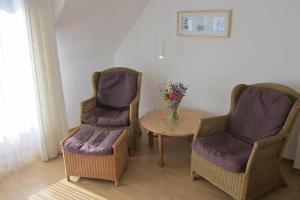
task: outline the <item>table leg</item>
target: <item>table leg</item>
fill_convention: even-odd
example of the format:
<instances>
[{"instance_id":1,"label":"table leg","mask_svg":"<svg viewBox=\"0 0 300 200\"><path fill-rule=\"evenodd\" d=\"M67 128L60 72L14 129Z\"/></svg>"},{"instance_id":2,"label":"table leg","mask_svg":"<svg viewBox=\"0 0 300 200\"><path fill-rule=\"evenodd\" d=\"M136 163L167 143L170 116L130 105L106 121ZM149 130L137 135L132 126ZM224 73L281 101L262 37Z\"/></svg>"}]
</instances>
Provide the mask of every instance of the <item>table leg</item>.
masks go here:
<instances>
[{"instance_id":1,"label":"table leg","mask_svg":"<svg viewBox=\"0 0 300 200\"><path fill-rule=\"evenodd\" d=\"M158 136L159 152L159 167L164 167L164 147L163 140L163 136L159 134Z\"/></svg>"},{"instance_id":2,"label":"table leg","mask_svg":"<svg viewBox=\"0 0 300 200\"><path fill-rule=\"evenodd\" d=\"M148 135L149 139L149 146L152 147L153 145L153 132L149 131Z\"/></svg>"}]
</instances>

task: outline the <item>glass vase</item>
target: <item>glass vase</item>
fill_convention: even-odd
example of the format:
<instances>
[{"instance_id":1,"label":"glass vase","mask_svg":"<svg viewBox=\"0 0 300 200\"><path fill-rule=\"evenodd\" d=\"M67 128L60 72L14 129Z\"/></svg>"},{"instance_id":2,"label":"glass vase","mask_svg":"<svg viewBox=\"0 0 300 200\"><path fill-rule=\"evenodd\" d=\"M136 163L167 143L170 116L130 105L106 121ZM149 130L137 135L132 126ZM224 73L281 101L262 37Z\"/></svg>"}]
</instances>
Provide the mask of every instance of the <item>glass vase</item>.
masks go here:
<instances>
[{"instance_id":1,"label":"glass vase","mask_svg":"<svg viewBox=\"0 0 300 200\"><path fill-rule=\"evenodd\" d=\"M178 107L174 107L176 108L171 108L170 122L177 122L179 119Z\"/></svg>"}]
</instances>

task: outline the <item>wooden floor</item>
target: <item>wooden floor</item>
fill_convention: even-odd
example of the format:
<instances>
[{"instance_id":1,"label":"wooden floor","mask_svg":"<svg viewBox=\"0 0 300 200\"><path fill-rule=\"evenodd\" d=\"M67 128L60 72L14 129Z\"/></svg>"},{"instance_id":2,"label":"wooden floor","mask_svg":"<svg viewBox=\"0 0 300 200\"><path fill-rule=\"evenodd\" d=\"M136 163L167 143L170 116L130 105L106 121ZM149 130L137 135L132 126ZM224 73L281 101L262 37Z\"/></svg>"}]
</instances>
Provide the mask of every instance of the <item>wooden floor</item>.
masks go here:
<instances>
[{"instance_id":1,"label":"wooden floor","mask_svg":"<svg viewBox=\"0 0 300 200\"><path fill-rule=\"evenodd\" d=\"M199 179L193 182L190 178L190 149L188 139L184 138L166 138L165 143L165 168L158 168L157 149L157 139L155 138L153 148L149 148L146 134L139 139L136 155L130 158L127 169L122 179L119 187L115 187L112 182L82 178L75 184L90 191L101 195L111 200L151 200L155 199L160 200L164 200L168 199L175 200L222 200L231 199L230 197L203 179ZM47 163L36 161L25 167L14 174L0 180L0 200L23 200L47 186L64 178L64 170L62 157ZM260 198L268 200L300 200L300 172L291 168L291 163L284 162L283 167L284 174L289 186L272 191Z\"/></svg>"}]
</instances>

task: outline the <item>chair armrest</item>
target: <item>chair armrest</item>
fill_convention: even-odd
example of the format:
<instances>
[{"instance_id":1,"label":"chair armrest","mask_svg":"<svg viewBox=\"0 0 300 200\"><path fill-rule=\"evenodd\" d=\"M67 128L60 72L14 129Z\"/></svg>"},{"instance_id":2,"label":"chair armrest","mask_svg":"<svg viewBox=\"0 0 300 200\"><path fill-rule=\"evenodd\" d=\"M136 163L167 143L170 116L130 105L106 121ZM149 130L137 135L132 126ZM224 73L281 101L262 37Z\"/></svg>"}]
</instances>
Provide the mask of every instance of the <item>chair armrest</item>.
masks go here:
<instances>
[{"instance_id":1,"label":"chair armrest","mask_svg":"<svg viewBox=\"0 0 300 200\"><path fill-rule=\"evenodd\" d=\"M92 97L94 98L91 98L81 102L80 104L81 110L81 115L85 112L91 109L96 106L96 97Z\"/></svg>"},{"instance_id":2,"label":"chair armrest","mask_svg":"<svg viewBox=\"0 0 300 200\"><path fill-rule=\"evenodd\" d=\"M260 165L264 165L264 163L268 162L270 163L275 160L276 161L280 161L283 149L287 139L288 135L283 133L284 132L279 132L277 135L268 137L258 141L254 144L250 157L247 164L246 170L246 174L249 174L256 166Z\"/></svg>"},{"instance_id":3,"label":"chair armrest","mask_svg":"<svg viewBox=\"0 0 300 200\"><path fill-rule=\"evenodd\" d=\"M69 133L60 143L62 147L63 146L66 140L73 136L80 128L81 127L76 127L78 128L75 128L71 131Z\"/></svg>"},{"instance_id":4,"label":"chair armrest","mask_svg":"<svg viewBox=\"0 0 300 200\"><path fill-rule=\"evenodd\" d=\"M223 115L225 116L221 116L205 118L201 119L200 125L198 130L197 134L194 135L194 140L198 138L199 137L203 137L211 134L217 132L225 130L229 121L230 117L230 115Z\"/></svg>"},{"instance_id":5,"label":"chair armrest","mask_svg":"<svg viewBox=\"0 0 300 200\"><path fill-rule=\"evenodd\" d=\"M277 135L268 137L263 139L256 142L255 142L254 146L256 145L257 150L267 146L270 145L274 144L275 143L280 142L286 138L288 137L288 135L284 135L279 133Z\"/></svg>"},{"instance_id":6,"label":"chair armrest","mask_svg":"<svg viewBox=\"0 0 300 200\"><path fill-rule=\"evenodd\" d=\"M138 110L139 98L135 98L130 104L129 108L130 110L130 115L129 113L130 117L129 115L130 119L130 123L131 122L135 120L138 120Z\"/></svg>"},{"instance_id":7,"label":"chair armrest","mask_svg":"<svg viewBox=\"0 0 300 200\"><path fill-rule=\"evenodd\" d=\"M113 147L114 152L118 152L121 148L122 150L122 145L124 145L124 143L127 147L127 141L128 133L127 135L128 129L125 129L122 133L118 138L115 143L114 143L112 147Z\"/></svg>"}]
</instances>

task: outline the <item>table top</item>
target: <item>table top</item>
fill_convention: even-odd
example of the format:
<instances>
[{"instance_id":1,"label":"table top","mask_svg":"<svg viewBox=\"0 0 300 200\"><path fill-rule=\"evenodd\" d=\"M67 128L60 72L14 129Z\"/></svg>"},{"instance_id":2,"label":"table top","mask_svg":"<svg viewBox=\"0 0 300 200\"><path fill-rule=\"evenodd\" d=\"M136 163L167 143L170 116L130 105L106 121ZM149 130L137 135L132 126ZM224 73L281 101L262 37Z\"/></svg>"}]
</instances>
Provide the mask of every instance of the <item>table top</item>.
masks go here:
<instances>
[{"instance_id":1,"label":"table top","mask_svg":"<svg viewBox=\"0 0 300 200\"><path fill-rule=\"evenodd\" d=\"M172 110L169 108L164 108L162 109L157 109L149 112L142 116L141 121L141 125L146 129L156 134L160 134L166 136L179 137L193 135L197 132L202 118L213 116L206 112L194 109L182 108L178 109L179 116L179 120L176 122L170 122L170 117Z\"/></svg>"}]
</instances>

